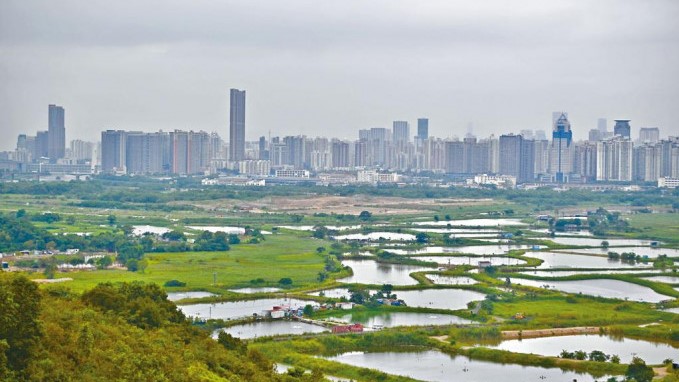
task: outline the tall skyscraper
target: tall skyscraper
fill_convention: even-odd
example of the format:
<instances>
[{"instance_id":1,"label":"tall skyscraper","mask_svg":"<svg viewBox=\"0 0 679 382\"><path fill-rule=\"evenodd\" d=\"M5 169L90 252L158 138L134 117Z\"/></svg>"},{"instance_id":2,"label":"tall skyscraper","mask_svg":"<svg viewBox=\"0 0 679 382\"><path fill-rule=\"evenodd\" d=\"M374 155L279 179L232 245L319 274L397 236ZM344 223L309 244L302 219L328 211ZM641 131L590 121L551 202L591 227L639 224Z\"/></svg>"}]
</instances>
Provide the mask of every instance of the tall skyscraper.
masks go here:
<instances>
[{"instance_id":1,"label":"tall skyscraper","mask_svg":"<svg viewBox=\"0 0 679 382\"><path fill-rule=\"evenodd\" d=\"M571 151L572 133L570 123L567 118L567 113L561 113L561 114L554 123L553 128L551 152L552 154L550 164L550 172L555 175L555 182L564 182L564 173L570 173L572 170L572 149Z\"/></svg>"},{"instance_id":2,"label":"tall skyscraper","mask_svg":"<svg viewBox=\"0 0 679 382\"><path fill-rule=\"evenodd\" d=\"M630 123L629 125L630 120L615 120L614 133L614 135L618 135L628 139L632 138L631 137L631 130Z\"/></svg>"},{"instance_id":3,"label":"tall skyscraper","mask_svg":"<svg viewBox=\"0 0 679 382\"><path fill-rule=\"evenodd\" d=\"M556 111L552 112L552 125L553 127L561 116L565 116L566 120L568 118L568 114L567 112L559 111Z\"/></svg>"},{"instance_id":4,"label":"tall skyscraper","mask_svg":"<svg viewBox=\"0 0 679 382\"><path fill-rule=\"evenodd\" d=\"M265 136L261 136L259 139L258 145L259 151L259 159L262 160L269 160L269 153L267 141Z\"/></svg>"},{"instance_id":5,"label":"tall skyscraper","mask_svg":"<svg viewBox=\"0 0 679 382\"><path fill-rule=\"evenodd\" d=\"M417 136L420 140L424 140L429 138L428 130L428 118L419 118L417 121Z\"/></svg>"},{"instance_id":6,"label":"tall skyscraper","mask_svg":"<svg viewBox=\"0 0 679 382\"><path fill-rule=\"evenodd\" d=\"M50 104L48 107L48 156L51 162L55 162L59 159L64 158L65 154L66 140L65 142L64 108L59 106Z\"/></svg>"},{"instance_id":7,"label":"tall skyscraper","mask_svg":"<svg viewBox=\"0 0 679 382\"><path fill-rule=\"evenodd\" d=\"M597 143L597 155L596 164L597 168L596 179L599 181L632 181L633 167L633 146L632 141L621 136L614 137Z\"/></svg>"},{"instance_id":8,"label":"tall skyscraper","mask_svg":"<svg viewBox=\"0 0 679 382\"><path fill-rule=\"evenodd\" d=\"M48 131L38 131L36 134L34 159L37 160L41 158L49 158L49 135Z\"/></svg>"},{"instance_id":9,"label":"tall skyscraper","mask_svg":"<svg viewBox=\"0 0 679 382\"><path fill-rule=\"evenodd\" d=\"M230 91L230 126L229 157L230 161L239 161L245 159L245 98L246 94L244 90L232 89Z\"/></svg>"},{"instance_id":10,"label":"tall skyscraper","mask_svg":"<svg viewBox=\"0 0 679 382\"><path fill-rule=\"evenodd\" d=\"M605 118L599 118L597 122L597 130L599 130L603 137L607 132L607 119Z\"/></svg>"},{"instance_id":11,"label":"tall skyscraper","mask_svg":"<svg viewBox=\"0 0 679 382\"><path fill-rule=\"evenodd\" d=\"M401 144L409 142L409 125L407 121L393 121L393 140L395 144L401 143Z\"/></svg>"},{"instance_id":12,"label":"tall skyscraper","mask_svg":"<svg viewBox=\"0 0 679 382\"><path fill-rule=\"evenodd\" d=\"M518 180L520 177L521 153L522 140L523 140L521 135L507 134L509 135L501 135L499 139L499 173L502 175L508 175L516 177Z\"/></svg>"},{"instance_id":13,"label":"tall skyscraper","mask_svg":"<svg viewBox=\"0 0 679 382\"><path fill-rule=\"evenodd\" d=\"M659 128L655 127L641 127L639 133L639 142L644 143L655 143L659 141Z\"/></svg>"},{"instance_id":14,"label":"tall skyscraper","mask_svg":"<svg viewBox=\"0 0 679 382\"><path fill-rule=\"evenodd\" d=\"M126 172L126 150L127 132L120 130L107 130L102 132L101 145L101 170L104 172Z\"/></svg>"}]
</instances>

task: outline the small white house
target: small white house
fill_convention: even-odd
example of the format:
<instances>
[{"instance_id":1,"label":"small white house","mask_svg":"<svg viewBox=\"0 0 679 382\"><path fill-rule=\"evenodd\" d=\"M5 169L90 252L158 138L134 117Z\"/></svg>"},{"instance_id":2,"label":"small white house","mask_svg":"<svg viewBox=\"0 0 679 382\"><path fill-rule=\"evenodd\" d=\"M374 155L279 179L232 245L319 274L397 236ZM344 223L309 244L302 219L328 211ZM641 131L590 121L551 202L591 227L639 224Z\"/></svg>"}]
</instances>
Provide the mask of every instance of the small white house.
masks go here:
<instances>
[{"instance_id":1,"label":"small white house","mask_svg":"<svg viewBox=\"0 0 679 382\"><path fill-rule=\"evenodd\" d=\"M354 305L354 303L352 302L339 302L335 304L336 309L349 310L353 309Z\"/></svg>"},{"instance_id":2,"label":"small white house","mask_svg":"<svg viewBox=\"0 0 679 382\"><path fill-rule=\"evenodd\" d=\"M269 312L272 319L280 319L285 317L285 311L283 310L273 310Z\"/></svg>"}]
</instances>

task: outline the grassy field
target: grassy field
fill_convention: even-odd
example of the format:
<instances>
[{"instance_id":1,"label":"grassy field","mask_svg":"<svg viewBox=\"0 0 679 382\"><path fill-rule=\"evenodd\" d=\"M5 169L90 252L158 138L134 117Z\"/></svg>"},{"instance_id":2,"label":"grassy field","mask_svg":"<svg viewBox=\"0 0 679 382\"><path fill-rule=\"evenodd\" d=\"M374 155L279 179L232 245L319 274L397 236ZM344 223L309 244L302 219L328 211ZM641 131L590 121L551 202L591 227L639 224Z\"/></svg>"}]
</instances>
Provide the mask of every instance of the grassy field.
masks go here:
<instances>
[{"instance_id":1,"label":"grassy field","mask_svg":"<svg viewBox=\"0 0 679 382\"><path fill-rule=\"evenodd\" d=\"M639 232L635 232L628 236L646 238L653 238L675 244L679 244L679 214L671 213L656 213L652 214L635 214L627 216L631 227L641 230Z\"/></svg>"},{"instance_id":2,"label":"grassy field","mask_svg":"<svg viewBox=\"0 0 679 382\"><path fill-rule=\"evenodd\" d=\"M227 252L193 252L146 254L150 264L144 273L119 270L88 271L59 273L56 277L69 277L75 279L64 284L76 291L83 291L91 288L100 282L137 281L153 282L163 285L166 281L174 279L187 283L185 290L206 290L219 293L228 288L251 286L250 280L262 278L265 282L256 286L278 286L279 279L287 277L293 280L292 288L303 287L318 283L316 279L324 267L324 257L316 253L316 248L322 246L329 247L329 243L320 240L290 235L266 235L266 240L258 244L243 244L235 245ZM213 286L213 274L218 282Z\"/></svg>"},{"instance_id":3,"label":"grassy field","mask_svg":"<svg viewBox=\"0 0 679 382\"><path fill-rule=\"evenodd\" d=\"M493 304L493 315L506 320L510 320L516 313L522 313L526 316L525 320L507 321L523 327L541 326L558 327L585 326L602 326L616 324L640 324L659 321L672 321L677 319L676 315L657 311L652 309L646 304L610 300L606 301L594 298L553 296L554 297L540 297L533 300L525 299L507 302L498 302Z\"/></svg>"}]
</instances>

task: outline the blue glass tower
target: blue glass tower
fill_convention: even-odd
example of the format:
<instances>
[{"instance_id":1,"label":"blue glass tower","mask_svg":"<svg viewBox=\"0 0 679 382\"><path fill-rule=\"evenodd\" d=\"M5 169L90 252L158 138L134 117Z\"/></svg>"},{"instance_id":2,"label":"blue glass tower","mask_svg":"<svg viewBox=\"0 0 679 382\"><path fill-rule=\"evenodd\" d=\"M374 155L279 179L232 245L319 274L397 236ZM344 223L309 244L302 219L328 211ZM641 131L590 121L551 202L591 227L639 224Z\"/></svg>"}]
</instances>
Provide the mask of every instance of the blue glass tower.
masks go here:
<instances>
[{"instance_id":1,"label":"blue glass tower","mask_svg":"<svg viewBox=\"0 0 679 382\"><path fill-rule=\"evenodd\" d=\"M563 162L564 162L562 157L565 153L564 152L570 147L572 140L572 133L570 124L565 113L561 113L561 114L554 123L552 138L552 147L556 148L557 156L557 161L556 182L560 183L564 183Z\"/></svg>"}]
</instances>

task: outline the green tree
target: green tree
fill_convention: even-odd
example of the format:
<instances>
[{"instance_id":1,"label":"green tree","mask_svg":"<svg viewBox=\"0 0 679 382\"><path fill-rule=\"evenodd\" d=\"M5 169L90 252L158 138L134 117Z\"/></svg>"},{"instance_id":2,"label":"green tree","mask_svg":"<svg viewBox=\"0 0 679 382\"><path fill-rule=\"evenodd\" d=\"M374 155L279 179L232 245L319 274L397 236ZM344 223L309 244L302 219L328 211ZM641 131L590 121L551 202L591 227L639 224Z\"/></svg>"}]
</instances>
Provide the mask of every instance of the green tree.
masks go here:
<instances>
[{"instance_id":1,"label":"green tree","mask_svg":"<svg viewBox=\"0 0 679 382\"><path fill-rule=\"evenodd\" d=\"M104 256L104 257L97 259L95 262L98 269L105 269L111 265L112 265L113 262L110 256Z\"/></svg>"},{"instance_id":2,"label":"green tree","mask_svg":"<svg viewBox=\"0 0 679 382\"><path fill-rule=\"evenodd\" d=\"M285 277L286 278L282 278L279 280L279 284L287 286L293 284L293 280L291 278Z\"/></svg>"},{"instance_id":3,"label":"green tree","mask_svg":"<svg viewBox=\"0 0 679 382\"><path fill-rule=\"evenodd\" d=\"M306 304L303 310L303 314L306 316L310 317L313 315L314 311L313 306L310 304Z\"/></svg>"},{"instance_id":4,"label":"green tree","mask_svg":"<svg viewBox=\"0 0 679 382\"><path fill-rule=\"evenodd\" d=\"M651 367L646 365L645 361L638 357L634 357L632 361L629 365L625 374L628 379L638 382L651 382L655 373Z\"/></svg>"},{"instance_id":5,"label":"green tree","mask_svg":"<svg viewBox=\"0 0 679 382\"><path fill-rule=\"evenodd\" d=\"M245 344L239 339L235 337L224 331L220 331L218 335L217 342L229 350L235 351L244 355L247 349Z\"/></svg>"},{"instance_id":6,"label":"green tree","mask_svg":"<svg viewBox=\"0 0 679 382\"><path fill-rule=\"evenodd\" d=\"M44 274L47 279L54 279L55 276L57 271L57 266L56 261L53 257L47 261L47 262L45 266Z\"/></svg>"},{"instance_id":7,"label":"green tree","mask_svg":"<svg viewBox=\"0 0 679 382\"><path fill-rule=\"evenodd\" d=\"M420 232L416 234L416 242L419 244L424 244L428 242L429 238L429 236L424 232Z\"/></svg>"},{"instance_id":8,"label":"green tree","mask_svg":"<svg viewBox=\"0 0 679 382\"><path fill-rule=\"evenodd\" d=\"M126 268L127 266L128 271L135 272L139 270L139 264L138 260L134 259L129 259L125 264Z\"/></svg>"},{"instance_id":9,"label":"green tree","mask_svg":"<svg viewBox=\"0 0 679 382\"><path fill-rule=\"evenodd\" d=\"M138 260L138 267L139 271L143 274L147 268L149 264L148 259L144 258L140 259L142 260Z\"/></svg>"},{"instance_id":10,"label":"green tree","mask_svg":"<svg viewBox=\"0 0 679 382\"><path fill-rule=\"evenodd\" d=\"M372 214L368 211L366 210L364 210L360 212L359 216L358 216L360 220L365 221L367 221L371 219L372 218Z\"/></svg>"},{"instance_id":11,"label":"green tree","mask_svg":"<svg viewBox=\"0 0 679 382\"><path fill-rule=\"evenodd\" d=\"M187 240L185 234L181 231L175 230L174 230L167 232L163 233L161 237L166 240L173 241L183 241Z\"/></svg>"},{"instance_id":12,"label":"green tree","mask_svg":"<svg viewBox=\"0 0 679 382\"><path fill-rule=\"evenodd\" d=\"M40 339L43 333L39 322L41 298L37 285L23 276L10 275L0 271L0 350L4 350L0 358L6 364L8 369L21 375L27 367L31 357L39 345ZM8 374L1 365L0 373Z\"/></svg>"},{"instance_id":13,"label":"green tree","mask_svg":"<svg viewBox=\"0 0 679 382\"><path fill-rule=\"evenodd\" d=\"M111 214L112 215L108 215L107 219L108 223L110 226L114 226L116 224L117 220L116 216Z\"/></svg>"}]
</instances>

